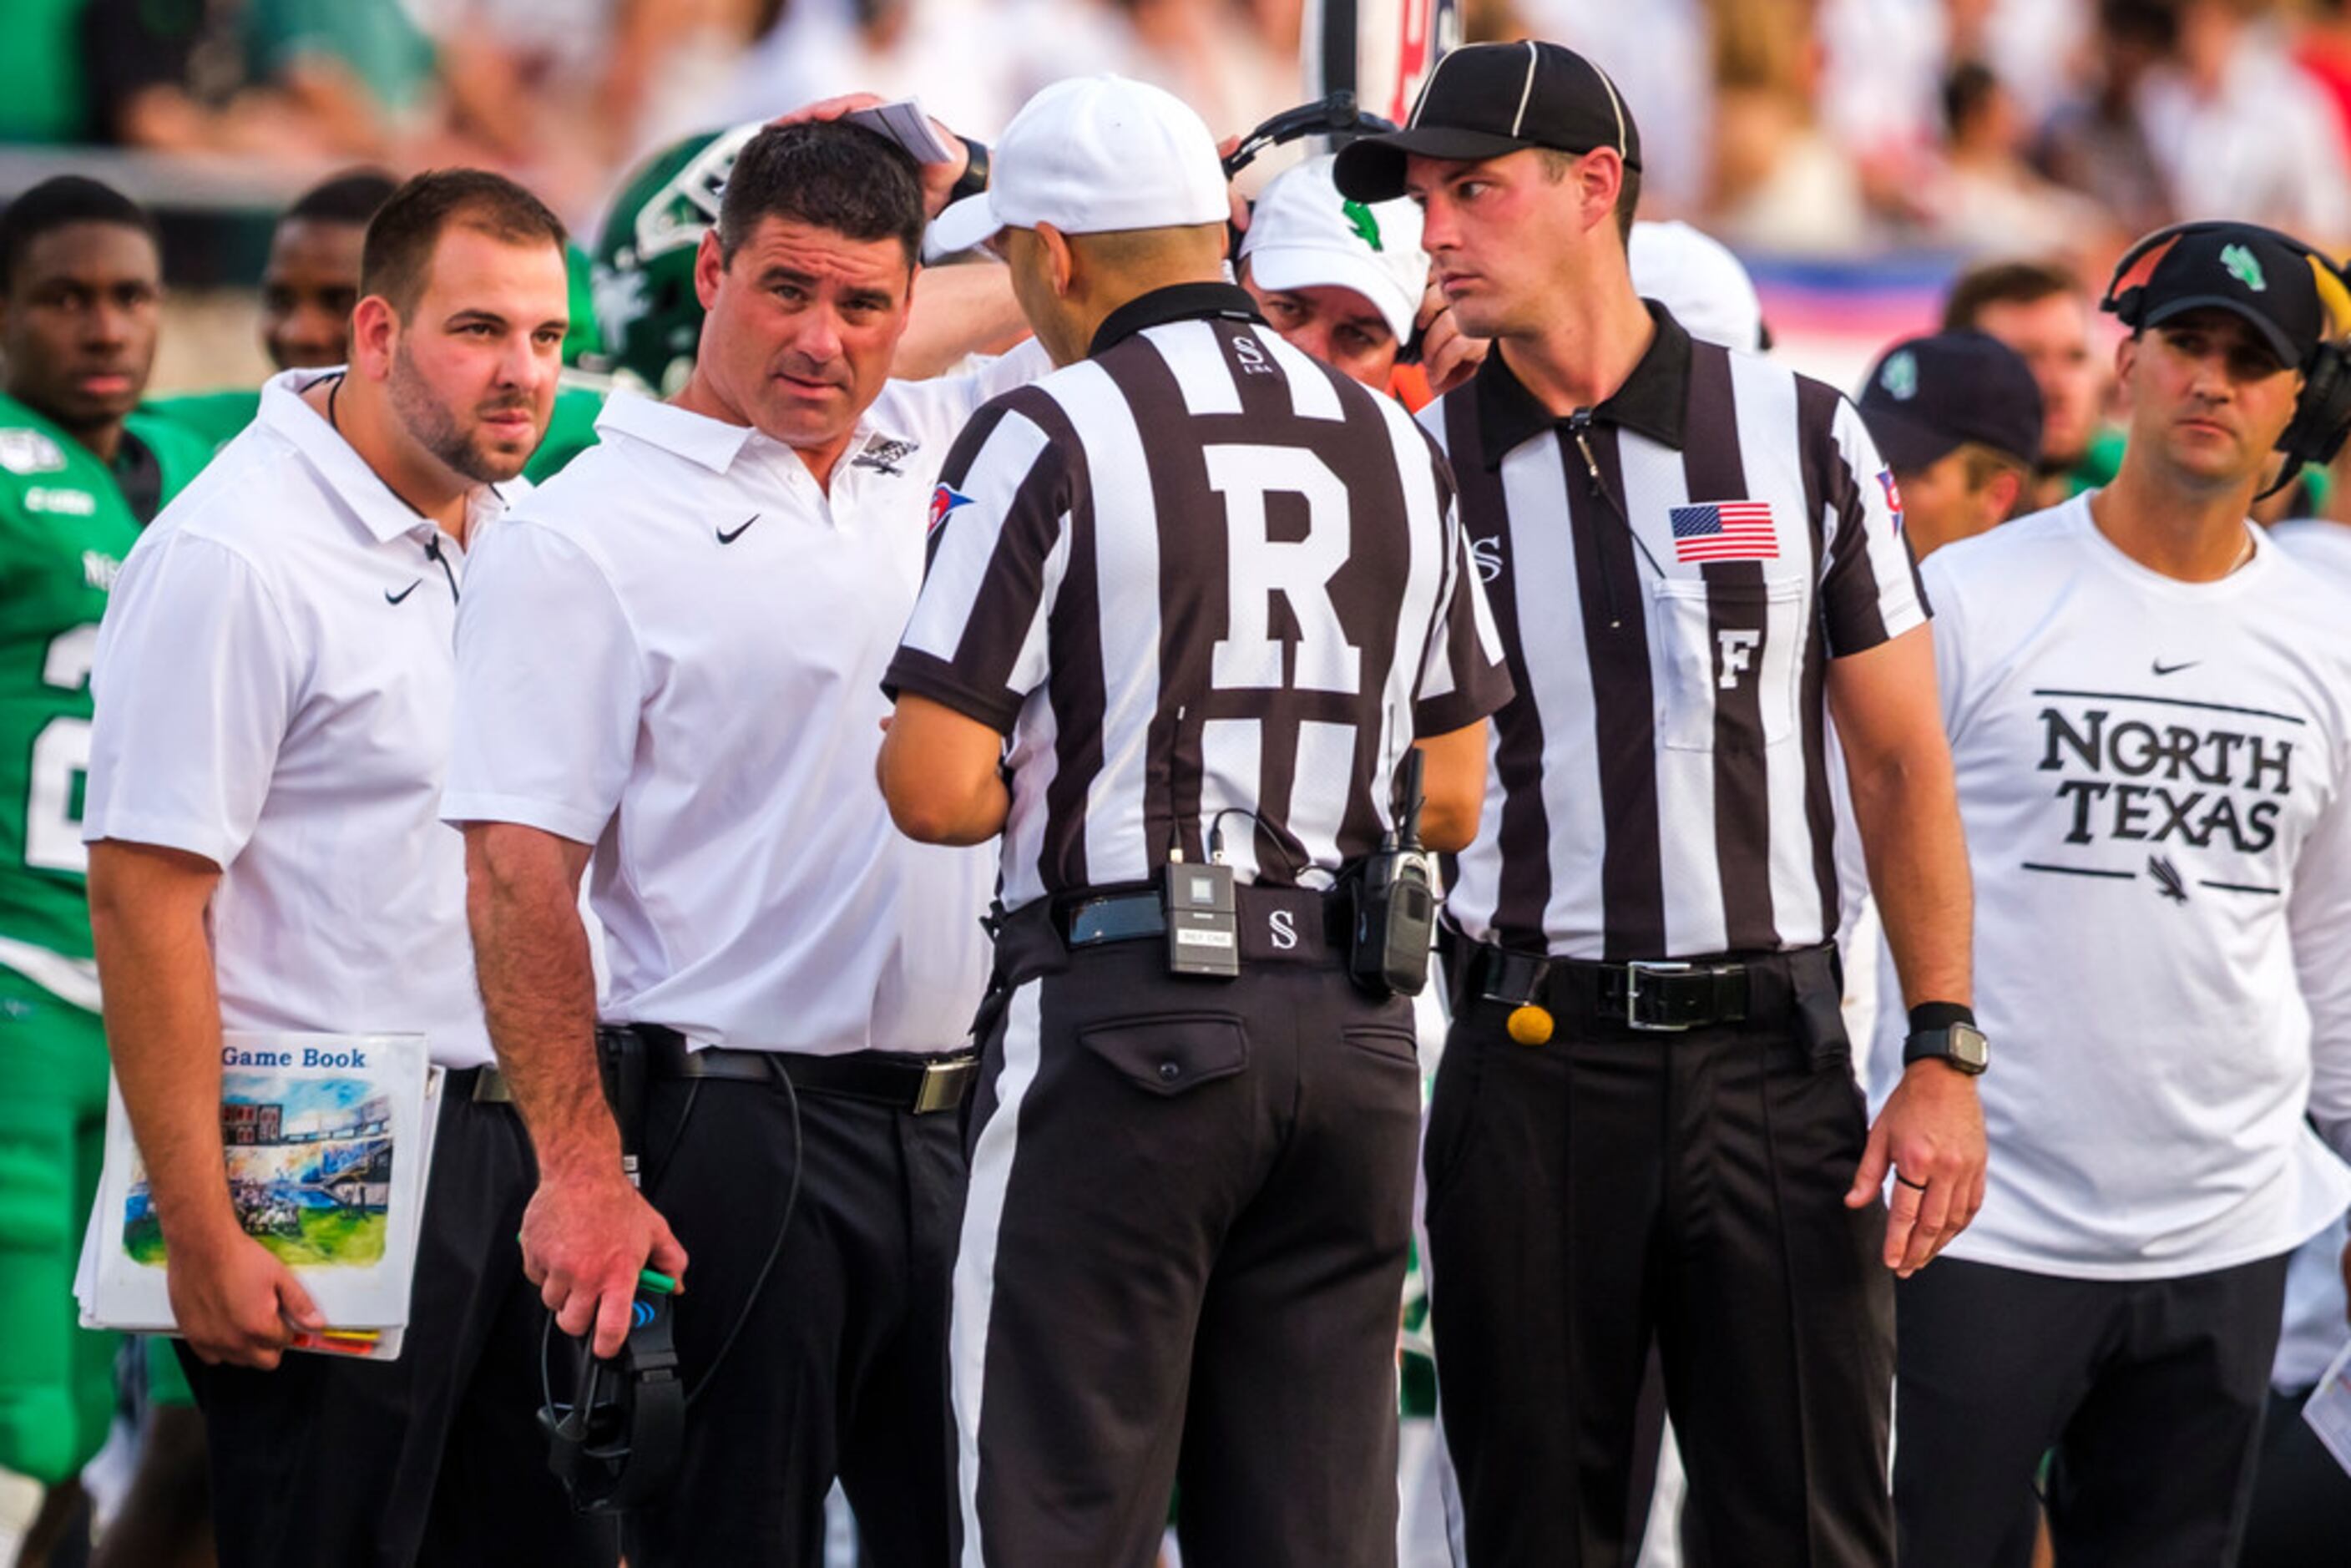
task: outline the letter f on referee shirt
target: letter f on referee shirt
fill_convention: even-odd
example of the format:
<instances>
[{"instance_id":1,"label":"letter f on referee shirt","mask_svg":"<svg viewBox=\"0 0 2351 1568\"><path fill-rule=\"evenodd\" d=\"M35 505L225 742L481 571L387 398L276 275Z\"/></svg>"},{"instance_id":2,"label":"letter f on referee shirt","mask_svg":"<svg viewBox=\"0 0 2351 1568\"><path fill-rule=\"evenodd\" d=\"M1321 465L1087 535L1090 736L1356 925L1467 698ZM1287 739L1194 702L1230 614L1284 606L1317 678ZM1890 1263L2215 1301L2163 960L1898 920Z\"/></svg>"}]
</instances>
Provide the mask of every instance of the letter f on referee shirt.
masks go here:
<instances>
[{"instance_id":1,"label":"letter f on referee shirt","mask_svg":"<svg viewBox=\"0 0 2351 1568\"><path fill-rule=\"evenodd\" d=\"M1719 657L1719 687L1724 690L1733 690L1739 686L1742 675L1750 669L1754 653L1760 643L1761 633L1754 629L1727 628L1717 632Z\"/></svg>"}]
</instances>

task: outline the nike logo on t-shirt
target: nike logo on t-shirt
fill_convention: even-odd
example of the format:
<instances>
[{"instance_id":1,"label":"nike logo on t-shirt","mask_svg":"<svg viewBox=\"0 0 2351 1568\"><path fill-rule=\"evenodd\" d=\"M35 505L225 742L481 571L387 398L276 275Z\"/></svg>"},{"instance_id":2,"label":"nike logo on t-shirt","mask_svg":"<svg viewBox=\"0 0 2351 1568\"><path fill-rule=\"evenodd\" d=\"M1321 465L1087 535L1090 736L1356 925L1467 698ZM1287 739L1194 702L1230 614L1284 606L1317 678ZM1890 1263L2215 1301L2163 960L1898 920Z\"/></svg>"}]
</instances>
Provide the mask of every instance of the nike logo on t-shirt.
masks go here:
<instances>
[{"instance_id":1,"label":"nike logo on t-shirt","mask_svg":"<svg viewBox=\"0 0 2351 1568\"><path fill-rule=\"evenodd\" d=\"M405 588L396 594L388 590L384 591L384 598L389 604L399 605L421 584L421 578L413 581Z\"/></svg>"},{"instance_id":2,"label":"nike logo on t-shirt","mask_svg":"<svg viewBox=\"0 0 2351 1568\"><path fill-rule=\"evenodd\" d=\"M721 528L715 530L718 540L722 545L730 544L737 538L754 523L758 520L761 514L754 514L732 531Z\"/></svg>"},{"instance_id":3,"label":"nike logo on t-shirt","mask_svg":"<svg viewBox=\"0 0 2351 1568\"><path fill-rule=\"evenodd\" d=\"M2201 661L2192 661L2171 664L2167 664L2158 659L2152 663L2153 674L2159 678L2194 666Z\"/></svg>"}]
</instances>

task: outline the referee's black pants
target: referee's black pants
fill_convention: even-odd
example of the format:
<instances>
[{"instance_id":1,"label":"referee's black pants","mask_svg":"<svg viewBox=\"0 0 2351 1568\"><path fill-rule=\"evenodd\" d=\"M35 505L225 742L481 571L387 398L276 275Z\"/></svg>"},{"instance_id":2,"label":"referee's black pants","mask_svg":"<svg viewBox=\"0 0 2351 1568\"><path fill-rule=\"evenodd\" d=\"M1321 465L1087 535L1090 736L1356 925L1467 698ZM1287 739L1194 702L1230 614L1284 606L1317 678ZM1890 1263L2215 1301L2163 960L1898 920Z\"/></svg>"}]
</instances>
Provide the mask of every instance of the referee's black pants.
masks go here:
<instances>
[{"instance_id":1,"label":"referee's black pants","mask_svg":"<svg viewBox=\"0 0 2351 1568\"><path fill-rule=\"evenodd\" d=\"M1893 1362L1891 1276L1882 1264L1883 1205L1850 1210L1843 1203L1865 1142L1865 1111L1842 1039L1806 1039L1785 964L1753 970L1754 1021L1667 1034L1562 1017L1554 1040L1530 1048L1509 1039L1502 1005L1469 1000L1458 1009L1434 1090L1426 1149L1429 1281L1440 1412L1458 1479L1468 1568L1615 1568L1638 1552L1628 1528L1639 1395L1653 1340L1661 1353L1667 1401L1688 1479L1688 1524L1721 1561L1779 1568L1891 1563L1894 1552L1886 1459Z\"/></svg>"},{"instance_id":2,"label":"referee's black pants","mask_svg":"<svg viewBox=\"0 0 2351 1568\"><path fill-rule=\"evenodd\" d=\"M813 1568L823 1562L824 1499L837 1478L850 1499L870 1568L936 1568L952 1560L952 1434L946 1397L946 1327L948 1276L964 1182L958 1120L769 1082L707 1078L653 1082L646 1107L646 1189L690 1257L673 1331L690 1403L679 1478L666 1497L626 1519L629 1568ZM778 1256L759 1285L795 1181L798 1186Z\"/></svg>"},{"instance_id":3,"label":"referee's black pants","mask_svg":"<svg viewBox=\"0 0 2351 1568\"><path fill-rule=\"evenodd\" d=\"M2042 1504L2035 1480L2048 1455L2045 1509L2058 1563L2158 1568L2218 1568L2237 1563L2258 1469L2260 1436L2282 1316L2286 1256L2184 1278L2136 1281L2070 1280L1945 1257L1896 1286L1900 1345L1895 1479L1904 1568L2028 1568ZM2351 1561L2351 1541L2344 1541L2335 1561Z\"/></svg>"},{"instance_id":4,"label":"referee's black pants","mask_svg":"<svg viewBox=\"0 0 2351 1568\"><path fill-rule=\"evenodd\" d=\"M547 1443L537 1424L543 1307L523 1273L517 1232L537 1176L526 1133L511 1104L473 1101L474 1071L450 1074L440 1111L402 1352L395 1361L369 1362L320 1354L287 1354L275 1371L205 1364L175 1341L205 1421L215 1536L222 1568L590 1568L615 1562L617 1543L611 1521L576 1515L547 1467Z\"/></svg>"},{"instance_id":5,"label":"referee's black pants","mask_svg":"<svg viewBox=\"0 0 2351 1568\"><path fill-rule=\"evenodd\" d=\"M1148 1568L1180 1479L1177 1528L1188 1562L1262 1568L1356 1568L1395 1562L1398 1343L1420 1081L1408 1004L1359 992L1335 962L1253 967L1226 981L1170 977L1159 941L1081 949L991 1001L971 1130L971 1186L956 1266L952 1339L966 1561L1007 1568Z\"/></svg>"}]
</instances>

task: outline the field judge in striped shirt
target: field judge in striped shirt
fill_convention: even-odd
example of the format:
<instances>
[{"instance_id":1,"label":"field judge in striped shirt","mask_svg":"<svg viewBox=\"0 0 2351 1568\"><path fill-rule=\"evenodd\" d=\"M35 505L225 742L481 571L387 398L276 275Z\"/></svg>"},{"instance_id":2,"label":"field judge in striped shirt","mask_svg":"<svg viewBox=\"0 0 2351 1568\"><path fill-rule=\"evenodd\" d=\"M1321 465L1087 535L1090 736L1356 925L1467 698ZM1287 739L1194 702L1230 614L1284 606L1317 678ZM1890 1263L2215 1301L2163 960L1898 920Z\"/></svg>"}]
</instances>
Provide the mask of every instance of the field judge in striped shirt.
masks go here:
<instances>
[{"instance_id":1,"label":"field judge in striped shirt","mask_svg":"<svg viewBox=\"0 0 2351 1568\"><path fill-rule=\"evenodd\" d=\"M1447 894L1455 1023L1435 1089L1425 1159L1441 1417L1459 1471L1471 1564L1623 1562L1636 1397L1654 1342L1690 1480L1690 1528L1743 1563L1885 1563L1894 1555L1887 1475L1893 1276L1923 1268L1981 1203L1985 1144L1973 1076L1987 1054L1970 1011L1970 890L1922 595L1893 509L1894 486L1856 412L1833 390L1761 359L1699 341L1634 288L1625 250L1638 189L1639 134L1613 81L1575 53L1535 42L1462 47L1439 63L1405 129L1342 150L1336 183L1353 200L1416 199L1435 276L1465 333L1496 340L1478 375L1420 416L1447 451L1519 695L1494 717L1486 810ZM1866 1125L1842 1023L1828 716L1831 712L1912 1023L1907 1073L1874 1127Z\"/></svg>"}]
</instances>

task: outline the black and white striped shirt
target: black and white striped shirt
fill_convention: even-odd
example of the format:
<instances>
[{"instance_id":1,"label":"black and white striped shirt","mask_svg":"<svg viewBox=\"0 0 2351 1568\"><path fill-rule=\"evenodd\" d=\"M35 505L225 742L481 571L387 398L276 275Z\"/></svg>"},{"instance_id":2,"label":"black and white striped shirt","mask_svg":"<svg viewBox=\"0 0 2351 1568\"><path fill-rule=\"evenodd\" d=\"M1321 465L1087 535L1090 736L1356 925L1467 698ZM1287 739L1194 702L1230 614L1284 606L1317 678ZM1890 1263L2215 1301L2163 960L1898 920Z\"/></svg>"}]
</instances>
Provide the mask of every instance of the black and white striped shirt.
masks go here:
<instances>
[{"instance_id":1,"label":"black and white striped shirt","mask_svg":"<svg viewBox=\"0 0 2351 1568\"><path fill-rule=\"evenodd\" d=\"M1556 418L1491 354L1474 381L1422 412L1458 476L1461 520L1504 640L1518 696L1493 722L1488 794L1478 839L1456 866L1447 915L1468 936L1526 951L1616 960L1784 950L1830 939L1839 925L1823 680L1828 659L1867 650L1923 622L1928 612L1900 528L1895 487L1857 413L1835 391L1763 359L1695 341L1654 303L1655 340L1622 389L1586 414Z\"/></svg>"},{"instance_id":2,"label":"black and white striped shirt","mask_svg":"<svg viewBox=\"0 0 2351 1568\"><path fill-rule=\"evenodd\" d=\"M1401 408L1297 351L1259 321L1246 293L1224 285L1190 285L1144 295L1105 320L1088 359L984 406L949 452L932 505L931 558L925 586L884 689L929 697L1008 734L1011 800L1002 859L1004 904L1014 909L1044 894L1149 881L1175 844L1196 862L1218 821L1240 880L1282 886L1373 850L1392 818L1388 782L1413 738L1458 729L1492 713L1510 695L1498 633L1466 559L1444 461Z\"/></svg>"}]
</instances>

